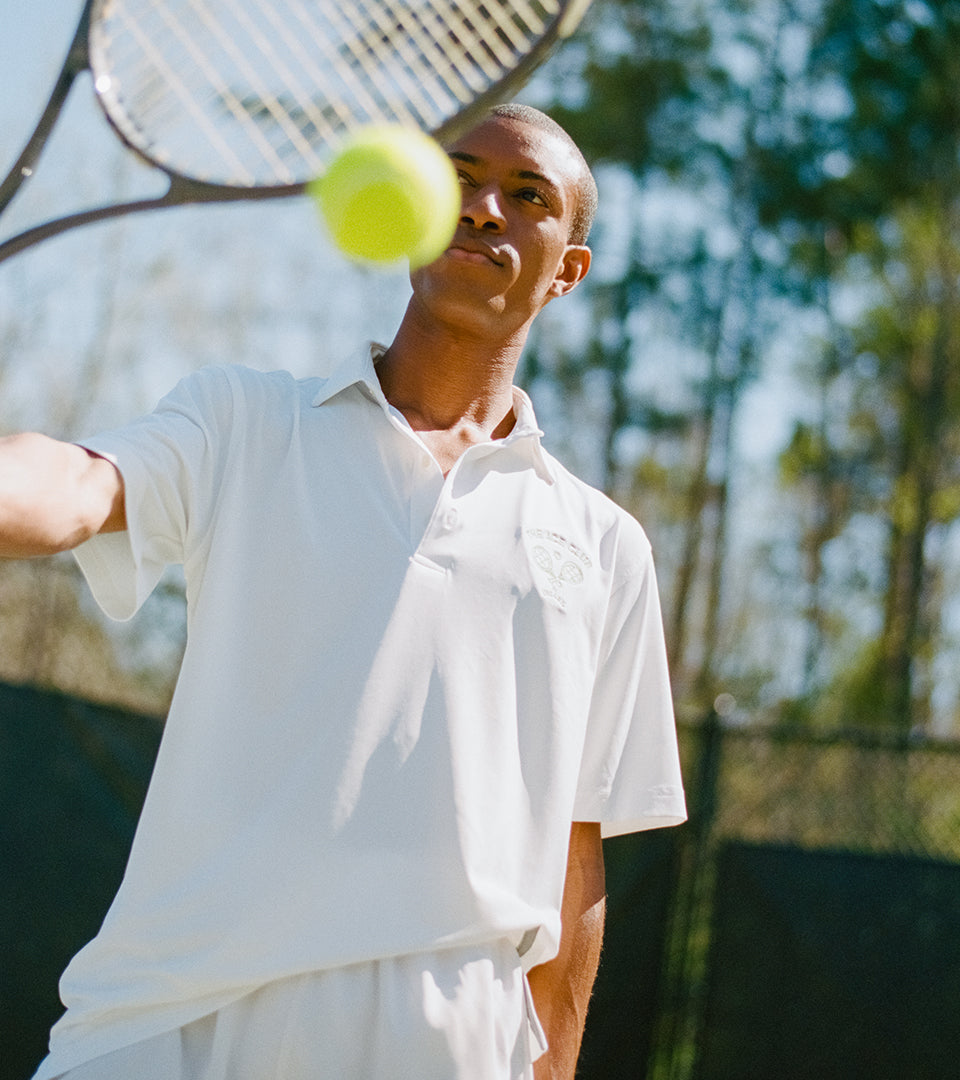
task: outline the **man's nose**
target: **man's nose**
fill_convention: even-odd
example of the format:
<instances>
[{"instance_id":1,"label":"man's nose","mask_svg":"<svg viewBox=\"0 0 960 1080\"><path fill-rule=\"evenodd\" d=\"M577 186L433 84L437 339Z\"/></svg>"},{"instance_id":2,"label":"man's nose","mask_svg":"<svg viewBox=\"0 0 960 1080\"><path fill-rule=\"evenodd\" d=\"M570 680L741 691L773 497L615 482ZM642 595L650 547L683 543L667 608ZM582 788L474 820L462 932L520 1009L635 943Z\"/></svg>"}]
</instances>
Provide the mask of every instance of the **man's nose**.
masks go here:
<instances>
[{"instance_id":1,"label":"man's nose","mask_svg":"<svg viewBox=\"0 0 960 1080\"><path fill-rule=\"evenodd\" d=\"M505 227L506 221L501 204L499 193L491 186L481 188L465 189L464 194L460 222L479 230L501 232Z\"/></svg>"}]
</instances>

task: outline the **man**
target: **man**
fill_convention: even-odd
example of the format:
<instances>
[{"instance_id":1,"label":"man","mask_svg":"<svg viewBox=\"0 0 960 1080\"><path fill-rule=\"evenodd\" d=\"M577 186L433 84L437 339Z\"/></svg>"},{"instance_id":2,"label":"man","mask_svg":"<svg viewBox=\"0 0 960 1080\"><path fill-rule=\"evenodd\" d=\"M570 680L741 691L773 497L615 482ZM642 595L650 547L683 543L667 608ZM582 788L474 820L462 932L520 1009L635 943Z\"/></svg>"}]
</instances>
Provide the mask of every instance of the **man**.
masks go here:
<instances>
[{"instance_id":1,"label":"man","mask_svg":"<svg viewBox=\"0 0 960 1080\"><path fill-rule=\"evenodd\" d=\"M604 897L601 834L678 823L684 810L656 589L647 541L634 519L567 473L543 450L529 401L512 383L529 327L546 304L575 288L590 268L586 236L596 195L591 175L570 137L539 111L507 105L448 148L464 192L459 230L445 255L411 275L413 294L394 341L320 381L218 367L190 375L147 419L79 447L25 435L0 444L0 553L20 557L74 547L100 603L117 618L132 615L170 561L185 564L189 617L187 651L124 882L97 938L74 958L60 985L67 1008L37 1080L245 1080L344 1077L486 1080L572 1077L601 943Z\"/></svg>"}]
</instances>

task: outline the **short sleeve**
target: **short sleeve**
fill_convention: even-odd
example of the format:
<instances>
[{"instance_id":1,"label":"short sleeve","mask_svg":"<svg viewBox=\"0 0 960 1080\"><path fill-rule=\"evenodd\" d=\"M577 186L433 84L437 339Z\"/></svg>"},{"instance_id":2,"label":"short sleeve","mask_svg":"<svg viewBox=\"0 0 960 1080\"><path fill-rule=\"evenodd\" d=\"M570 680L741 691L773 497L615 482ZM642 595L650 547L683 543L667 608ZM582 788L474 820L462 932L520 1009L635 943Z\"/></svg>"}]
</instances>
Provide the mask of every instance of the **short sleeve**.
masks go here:
<instances>
[{"instance_id":1,"label":"short sleeve","mask_svg":"<svg viewBox=\"0 0 960 1080\"><path fill-rule=\"evenodd\" d=\"M682 823L686 817L676 732L661 613L652 558L645 537L639 566L612 595L591 704L573 820L601 822L603 837Z\"/></svg>"},{"instance_id":2,"label":"short sleeve","mask_svg":"<svg viewBox=\"0 0 960 1080\"><path fill-rule=\"evenodd\" d=\"M224 441L234 412L230 379L225 369L209 367L184 378L158 405L154 412L124 428L79 441L84 448L113 462L124 479L127 531L96 536L73 552L99 604L112 618L124 620L133 616L156 585L166 566L185 562L191 535L202 535L212 512L211 502L219 486L217 473L223 470Z\"/></svg>"}]
</instances>

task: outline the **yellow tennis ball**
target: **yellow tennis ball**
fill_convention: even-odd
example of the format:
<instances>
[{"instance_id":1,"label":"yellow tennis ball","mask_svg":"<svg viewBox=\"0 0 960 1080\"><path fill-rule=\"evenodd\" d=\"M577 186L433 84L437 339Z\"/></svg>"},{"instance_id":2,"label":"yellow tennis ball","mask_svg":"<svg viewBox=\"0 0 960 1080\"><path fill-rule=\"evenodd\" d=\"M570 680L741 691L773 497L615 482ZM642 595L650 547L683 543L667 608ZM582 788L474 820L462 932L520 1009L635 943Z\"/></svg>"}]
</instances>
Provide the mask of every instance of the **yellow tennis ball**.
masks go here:
<instances>
[{"instance_id":1,"label":"yellow tennis ball","mask_svg":"<svg viewBox=\"0 0 960 1080\"><path fill-rule=\"evenodd\" d=\"M376 263L389 263L407 257L413 269L433 261L445 250L453 236L461 211L461 194L457 173L450 159L435 140L419 130L398 125L361 128L337 155L324 175L311 183L308 189L317 202L333 240L344 253L357 260Z\"/></svg>"}]
</instances>

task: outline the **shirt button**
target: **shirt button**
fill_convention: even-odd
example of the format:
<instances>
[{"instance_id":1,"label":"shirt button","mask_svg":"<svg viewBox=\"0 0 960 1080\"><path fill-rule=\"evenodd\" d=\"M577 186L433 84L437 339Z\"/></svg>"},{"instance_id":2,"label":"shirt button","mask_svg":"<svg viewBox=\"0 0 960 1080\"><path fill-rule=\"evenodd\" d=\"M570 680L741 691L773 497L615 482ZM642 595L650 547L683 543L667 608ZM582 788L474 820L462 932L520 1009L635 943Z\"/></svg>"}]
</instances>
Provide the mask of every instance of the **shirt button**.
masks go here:
<instances>
[{"instance_id":1,"label":"shirt button","mask_svg":"<svg viewBox=\"0 0 960 1080\"><path fill-rule=\"evenodd\" d=\"M459 512L454 508L450 508L444 515L442 523L444 528L449 531L455 529L459 522Z\"/></svg>"}]
</instances>

